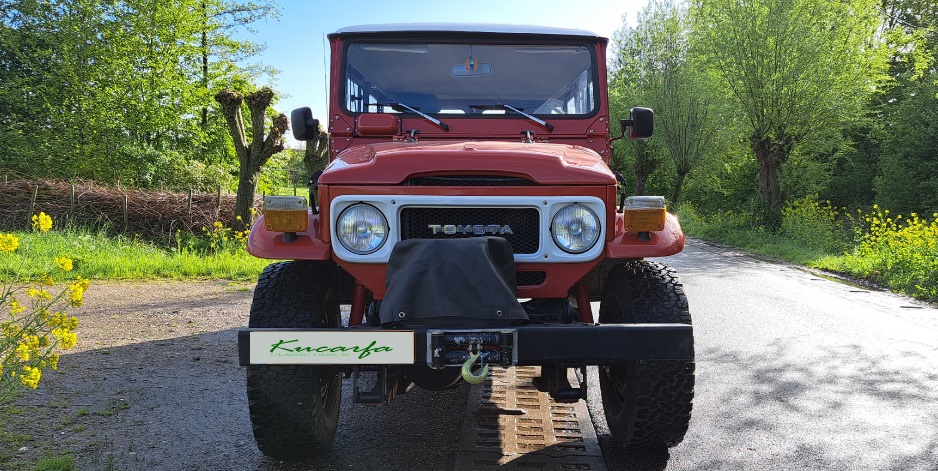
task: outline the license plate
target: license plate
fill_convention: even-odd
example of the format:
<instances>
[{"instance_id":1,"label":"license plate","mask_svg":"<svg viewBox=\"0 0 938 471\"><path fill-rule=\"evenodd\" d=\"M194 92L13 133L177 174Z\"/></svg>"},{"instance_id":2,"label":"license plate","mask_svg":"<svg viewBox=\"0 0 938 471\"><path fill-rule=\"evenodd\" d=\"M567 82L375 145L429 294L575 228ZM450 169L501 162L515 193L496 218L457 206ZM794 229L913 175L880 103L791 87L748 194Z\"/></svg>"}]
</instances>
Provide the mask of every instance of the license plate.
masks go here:
<instances>
[{"instance_id":1,"label":"license plate","mask_svg":"<svg viewBox=\"0 0 938 471\"><path fill-rule=\"evenodd\" d=\"M358 332L334 331L255 331L250 333L250 364L319 364L328 365L385 364L413 364L415 359L414 331L370 331Z\"/></svg>"}]
</instances>

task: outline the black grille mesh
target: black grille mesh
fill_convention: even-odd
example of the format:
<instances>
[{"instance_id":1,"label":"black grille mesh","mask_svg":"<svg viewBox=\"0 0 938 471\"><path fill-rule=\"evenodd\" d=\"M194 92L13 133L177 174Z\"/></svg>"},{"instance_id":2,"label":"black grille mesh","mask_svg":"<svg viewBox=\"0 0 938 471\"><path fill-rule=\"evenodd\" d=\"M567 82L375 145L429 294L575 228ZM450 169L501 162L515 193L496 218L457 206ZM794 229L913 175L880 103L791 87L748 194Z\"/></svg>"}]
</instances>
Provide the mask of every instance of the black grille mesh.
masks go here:
<instances>
[{"instance_id":1,"label":"black grille mesh","mask_svg":"<svg viewBox=\"0 0 938 471\"><path fill-rule=\"evenodd\" d=\"M460 175L458 176L437 176L417 177L407 180L406 184L410 186L537 186L535 182L524 178L500 176L484 176Z\"/></svg>"},{"instance_id":2,"label":"black grille mesh","mask_svg":"<svg viewBox=\"0 0 938 471\"><path fill-rule=\"evenodd\" d=\"M520 271L516 272L517 286L537 286L543 284L546 280L546 271Z\"/></svg>"},{"instance_id":3,"label":"black grille mesh","mask_svg":"<svg viewBox=\"0 0 938 471\"><path fill-rule=\"evenodd\" d=\"M539 211L535 208L454 207L436 208L421 208L409 207L401 209L400 222L401 240L416 238L427 239L451 239L477 236L473 234L444 234L441 230L435 235L429 225L455 225L460 226L487 225L510 226L512 234L495 234L487 233L483 235L497 235L508 240L515 254L532 254L537 252L539 247Z\"/></svg>"}]
</instances>

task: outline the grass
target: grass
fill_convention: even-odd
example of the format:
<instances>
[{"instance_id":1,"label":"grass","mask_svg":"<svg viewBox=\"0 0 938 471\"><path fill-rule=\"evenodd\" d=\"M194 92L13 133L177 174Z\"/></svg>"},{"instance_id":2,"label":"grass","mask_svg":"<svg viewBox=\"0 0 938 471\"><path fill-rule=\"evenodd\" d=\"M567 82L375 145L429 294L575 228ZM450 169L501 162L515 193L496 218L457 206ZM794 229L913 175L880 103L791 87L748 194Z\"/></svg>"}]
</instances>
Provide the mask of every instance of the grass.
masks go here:
<instances>
[{"instance_id":1,"label":"grass","mask_svg":"<svg viewBox=\"0 0 938 471\"><path fill-rule=\"evenodd\" d=\"M738 212L726 212L702 216L692 205L684 204L677 212L684 230L688 235L746 249L753 252L815 268L823 269L871 282L908 295L931 302L938 302L938 212L931 221L913 213L904 219L901 215L890 216L888 211L875 206L869 211L849 212L807 199L792 202L785 208L782 226L776 233L751 224L751 215Z\"/></svg>"},{"instance_id":2,"label":"grass","mask_svg":"<svg viewBox=\"0 0 938 471\"><path fill-rule=\"evenodd\" d=\"M69 455L64 455L60 456L43 458L38 461L33 468L34 471L72 471L76 469L73 457Z\"/></svg>"},{"instance_id":3,"label":"grass","mask_svg":"<svg viewBox=\"0 0 938 471\"><path fill-rule=\"evenodd\" d=\"M170 248L160 247L146 241L124 237L110 237L105 234L75 230L57 231L53 230L45 233L31 232L13 233L20 241L19 249L0 258L0 280L9 281L15 272L21 281L34 279L49 273L64 279L66 274L56 269L54 258L66 256L74 260L74 271L67 275L76 275L95 280L210 279L253 280L270 261L256 258L247 253L242 247L221 247L218 251L196 250L182 246Z\"/></svg>"}]
</instances>

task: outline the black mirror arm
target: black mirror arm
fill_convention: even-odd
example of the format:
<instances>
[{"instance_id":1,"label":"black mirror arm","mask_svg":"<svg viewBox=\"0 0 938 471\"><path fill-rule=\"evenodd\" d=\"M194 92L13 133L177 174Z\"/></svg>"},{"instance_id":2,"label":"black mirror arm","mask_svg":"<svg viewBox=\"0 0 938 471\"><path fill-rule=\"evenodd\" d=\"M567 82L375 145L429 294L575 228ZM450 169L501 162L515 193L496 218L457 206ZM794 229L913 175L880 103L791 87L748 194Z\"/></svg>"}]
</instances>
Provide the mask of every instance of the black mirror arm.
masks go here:
<instances>
[{"instance_id":1,"label":"black mirror arm","mask_svg":"<svg viewBox=\"0 0 938 471\"><path fill-rule=\"evenodd\" d=\"M623 138L625 133L626 128L634 125L634 119L624 119L620 121L621 132L619 136L614 138L610 139L610 143L619 140Z\"/></svg>"}]
</instances>

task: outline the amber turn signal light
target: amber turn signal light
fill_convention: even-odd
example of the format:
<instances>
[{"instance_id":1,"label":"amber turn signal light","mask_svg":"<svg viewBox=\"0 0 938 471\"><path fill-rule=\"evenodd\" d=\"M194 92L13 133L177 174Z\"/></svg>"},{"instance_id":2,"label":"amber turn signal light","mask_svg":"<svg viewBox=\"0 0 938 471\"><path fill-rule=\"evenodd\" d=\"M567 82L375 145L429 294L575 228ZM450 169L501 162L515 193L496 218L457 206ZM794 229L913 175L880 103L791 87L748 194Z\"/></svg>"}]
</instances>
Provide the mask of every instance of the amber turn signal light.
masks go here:
<instances>
[{"instance_id":1,"label":"amber turn signal light","mask_svg":"<svg viewBox=\"0 0 938 471\"><path fill-rule=\"evenodd\" d=\"M264 216L265 227L268 231L281 232L304 232L308 230L308 215L307 202L304 197L286 196L268 196L264 198L264 208L263 212Z\"/></svg>"},{"instance_id":2,"label":"amber turn signal light","mask_svg":"<svg viewBox=\"0 0 938 471\"><path fill-rule=\"evenodd\" d=\"M666 208L665 201L663 196L634 196L626 198L624 209L624 216L625 230L628 232L648 232L661 231L664 229L666 217Z\"/></svg>"}]
</instances>

